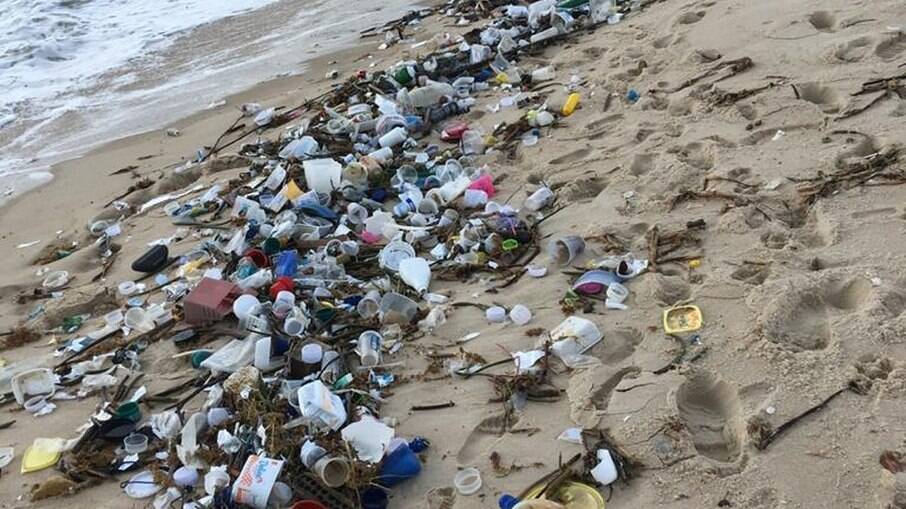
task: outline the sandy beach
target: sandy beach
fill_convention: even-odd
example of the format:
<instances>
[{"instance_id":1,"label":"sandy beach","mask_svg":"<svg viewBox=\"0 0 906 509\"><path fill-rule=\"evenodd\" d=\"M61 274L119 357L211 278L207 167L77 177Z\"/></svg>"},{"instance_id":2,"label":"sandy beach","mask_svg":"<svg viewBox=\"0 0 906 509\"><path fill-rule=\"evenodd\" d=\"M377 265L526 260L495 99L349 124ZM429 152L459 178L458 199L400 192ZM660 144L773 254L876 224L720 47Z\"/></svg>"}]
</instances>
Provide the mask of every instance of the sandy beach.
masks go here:
<instances>
[{"instance_id":1,"label":"sandy beach","mask_svg":"<svg viewBox=\"0 0 906 509\"><path fill-rule=\"evenodd\" d=\"M505 288L486 271L455 281L434 281L430 290L449 294L452 303L529 307L533 316L528 325L489 324L480 308L449 305L445 323L391 355L398 383L388 387L381 413L396 418L398 435L430 439L420 476L393 489L390 508L442 508L429 494L451 486L458 468L477 467L484 482L477 495L454 497L452 509L494 508L503 493L518 494L584 447L557 439L567 427L605 434L633 460L633 479L602 489L608 508L906 508L906 474L884 467L881 454L904 455L906 379L906 207L906 175L897 156L905 141L906 89L901 78L864 89L863 83L904 75L906 8L894 0L651 1L616 24L578 33L520 61L520 68L555 67L553 84L530 91L559 111L570 83L581 96L580 108L542 133L536 145L518 143L514 152L493 151L478 158L496 178L499 199L518 207L541 180L551 186L564 209L542 222L541 236L582 235L588 250L571 267L557 267L542 252L535 262L549 268L546 278L523 277ZM117 140L53 168L54 179L0 208L0 333L25 323L40 330L56 328L66 316L91 312L93 325L125 300L115 292L119 282L137 278L129 265L157 239L173 236L177 228L159 207L123 218L115 263L104 271L87 226L123 214L108 204L145 178L152 184L121 199L136 208L157 194L227 183L249 167L233 158L238 143L191 178L174 175L173 169L216 140L237 117L242 103L294 108L361 70L382 70L427 53L430 45L412 46L439 33L464 34L484 23L456 25L456 18L435 16L408 30L412 40L381 50L381 38L362 39L358 46L310 61L304 74L270 81L226 98L226 105L168 124L182 133L174 138L161 129ZM586 354L599 360L592 367L571 369L553 360L549 380L555 396L531 401L499 432L504 407L488 377L453 378L433 362L437 355L466 352L493 362L536 347L540 338L572 314L594 321L604 339ZM147 502L127 499L114 478L63 497L31 502L30 488L58 474L54 469L20 475L21 452L37 437L73 438L102 400L99 393L80 400L60 401L52 414L34 418L14 403L0 407L0 422L17 421L0 432L0 446L15 446L16 456L0 477L0 507L147 507ZM604 256L629 252L650 262L649 270L628 282L627 310L606 309L603 301L573 310L564 301L576 269ZM142 382L151 394L195 378L193 368L168 339L153 344L141 355ZM462 119L487 131L525 115L521 108L494 108L515 90L493 86ZM55 345L75 335L48 332L35 342L2 351L5 363L31 362L53 366ZM703 328L680 337L664 333L663 310L690 302L702 309ZM62 299L29 299L44 277L43 271L67 270L72 277ZM169 245L172 253L185 253L203 239L192 231ZM73 253L43 266L35 260L62 248ZM451 402L453 407L413 412L412 406ZM204 394L191 401L186 410L202 406ZM262 134L276 140L281 128ZM513 371L511 363L491 371ZM826 405L799 419L829 397Z\"/></svg>"}]
</instances>

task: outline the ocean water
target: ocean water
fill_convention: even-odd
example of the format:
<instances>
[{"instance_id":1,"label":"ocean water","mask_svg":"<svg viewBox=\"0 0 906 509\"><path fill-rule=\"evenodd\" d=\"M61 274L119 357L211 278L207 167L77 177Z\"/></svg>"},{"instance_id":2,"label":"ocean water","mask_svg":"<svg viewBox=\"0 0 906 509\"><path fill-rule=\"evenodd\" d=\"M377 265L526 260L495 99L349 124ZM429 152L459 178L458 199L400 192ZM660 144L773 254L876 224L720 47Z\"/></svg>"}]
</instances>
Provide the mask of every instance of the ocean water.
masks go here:
<instances>
[{"instance_id":1,"label":"ocean water","mask_svg":"<svg viewBox=\"0 0 906 509\"><path fill-rule=\"evenodd\" d=\"M414 2L399 0L357 0L351 3L333 0L0 0L0 200L49 180L49 165L75 156L112 139L158 127L210 106L228 95L277 76L305 72L305 62L325 52L356 42L358 31L401 16Z\"/></svg>"}]
</instances>

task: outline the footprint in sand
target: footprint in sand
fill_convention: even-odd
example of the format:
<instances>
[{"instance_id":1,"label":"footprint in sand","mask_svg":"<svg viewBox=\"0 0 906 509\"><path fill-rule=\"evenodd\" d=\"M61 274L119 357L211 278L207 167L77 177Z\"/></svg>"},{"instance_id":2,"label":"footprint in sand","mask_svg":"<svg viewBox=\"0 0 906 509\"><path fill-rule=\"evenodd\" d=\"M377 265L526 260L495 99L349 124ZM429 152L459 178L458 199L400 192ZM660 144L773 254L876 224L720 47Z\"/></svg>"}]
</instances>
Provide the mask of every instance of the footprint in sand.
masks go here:
<instances>
[{"instance_id":1,"label":"footprint in sand","mask_svg":"<svg viewBox=\"0 0 906 509\"><path fill-rule=\"evenodd\" d=\"M853 278L846 280L829 280L819 284L802 284L790 287L766 305L764 317L761 321L762 329L767 339L794 351L821 350L829 346L832 336L830 321L831 313L852 312L863 307L872 291L871 283L863 278Z\"/></svg>"},{"instance_id":2,"label":"footprint in sand","mask_svg":"<svg viewBox=\"0 0 906 509\"><path fill-rule=\"evenodd\" d=\"M714 167L716 157L714 148L709 144L698 142L693 142L688 144L680 149L677 156L679 160L695 168L705 170L709 170Z\"/></svg>"},{"instance_id":3,"label":"footprint in sand","mask_svg":"<svg viewBox=\"0 0 906 509\"><path fill-rule=\"evenodd\" d=\"M590 150L586 148L582 148L568 153L562 156L556 158L549 161L549 164L556 165L572 163L586 158L590 154Z\"/></svg>"},{"instance_id":4,"label":"footprint in sand","mask_svg":"<svg viewBox=\"0 0 906 509\"><path fill-rule=\"evenodd\" d=\"M825 113L836 113L840 111L843 105L843 99L840 93L834 89L817 82L809 82L798 85L797 89L800 99L816 105Z\"/></svg>"},{"instance_id":5,"label":"footprint in sand","mask_svg":"<svg viewBox=\"0 0 906 509\"><path fill-rule=\"evenodd\" d=\"M836 17L832 13L822 10L814 12L808 16L807 20L815 30L822 32L833 32L836 27L837 23Z\"/></svg>"},{"instance_id":6,"label":"footprint in sand","mask_svg":"<svg viewBox=\"0 0 906 509\"><path fill-rule=\"evenodd\" d=\"M897 213L897 209L894 207L886 207L882 208L879 208L853 212L850 216L854 219L863 219L871 217L884 216L893 216Z\"/></svg>"},{"instance_id":7,"label":"footprint in sand","mask_svg":"<svg viewBox=\"0 0 906 509\"><path fill-rule=\"evenodd\" d=\"M748 264L747 262L735 270L730 276L735 280L740 281L757 286L763 284L766 279L770 276L770 265Z\"/></svg>"},{"instance_id":8,"label":"footprint in sand","mask_svg":"<svg viewBox=\"0 0 906 509\"><path fill-rule=\"evenodd\" d=\"M718 462L731 463L736 461L742 453L745 431L741 407L736 389L726 382L707 372L699 372L691 375L680 387L676 395L676 404L681 418L690 433L694 447L699 454Z\"/></svg>"},{"instance_id":9,"label":"footprint in sand","mask_svg":"<svg viewBox=\"0 0 906 509\"><path fill-rule=\"evenodd\" d=\"M633 158L632 162L630 165L630 173L635 176L642 176L650 172L655 166L655 154L636 154Z\"/></svg>"},{"instance_id":10,"label":"footprint in sand","mask_svg":"<svg viewBox=\"0 0 906 509\"><path fill-rule=\"evenodd\" d=\"M604 178L593 176L592 177L578 178L566 184L560 191L561 195L570 203L577 202L598 196L606 187L608 183Z\"/></svg>"},{"instance_id":11,"label":"footprint in sand","mask_svg":"<svg viewBox=\"0 0 906 509\"><path fill-rule=\"evenodd\" d=\"M876 46L875 51L876 55L883 60L893 60L899 57L906 49L906 35L900 33L883 41Z\"/></svg>"},{"instance_id":12,"label":"footprint in sand","mask_svg":"<svg viewBox=\"0 0 906 509\"><path fill-rule=\"evenodd\" d=\"M676 39L675 34L670 34L656 38L652 43L652 46L656 49L663 49L675 43Z\"/></svg>"},{"instance_id":13,"label":"footprint in sand","mask_svg":"<svg viewBox=\"0 0 906 509\"><path fill-rule=\"evenodd\" d=\"M860 61L866 56L874 42L873 38L869 36L861 36L836 46L833 51L833 57L838 61L848 63L852 63Z\"/></svg>"},{"instance_id":14,"label":"footprint in sand","mask_svg":"<svg viewBox=\"0 0 906 509\"><path fill-rule=\"evenodd\" d=\"M630 357L634 353L637 346L643 341L644 337L641 331L632 327L619 329L609 333L605 333L606 340L601 343L603 346L594 349L593 354L606 364L613 365L617 364Z\"/></svg>"},{"instance_id":15,"label":"footprint in sand","mask_svg":"<svg viewBox=\"0 0 906 509\"><path fill-rule=\"evenodd\" d=\"M684 13L677 17L675 24L678 25L688 25L697 23L705 17L706 13L705 11L696 11L694 12L688 12Z\"/></svg>"},{"instance_id":16,"label":"footprint in sand","mask_svg":"<svg viewBox=\"0 0 906 509\"><path fill-rule=\"evenodd\" d=\"M502 414L485 417L473 430L469 435L457 455L457 460L461 465L470 464L483 455L492 443L513 427L518 421L518 417L512 414L508 417Z\"/></svg>"}]
</instances>

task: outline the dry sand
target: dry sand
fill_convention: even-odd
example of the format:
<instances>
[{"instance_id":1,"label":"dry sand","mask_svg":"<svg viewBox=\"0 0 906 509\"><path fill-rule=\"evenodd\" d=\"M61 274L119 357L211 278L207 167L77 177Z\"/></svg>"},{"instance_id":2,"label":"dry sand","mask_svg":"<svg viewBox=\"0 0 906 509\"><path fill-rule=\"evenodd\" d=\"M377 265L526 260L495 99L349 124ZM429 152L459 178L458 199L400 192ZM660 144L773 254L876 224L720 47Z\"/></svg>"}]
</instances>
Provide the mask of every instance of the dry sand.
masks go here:
<instances>
[{"instance_id":1,"label":"dry sand","mask_svg":"<svg viewBox=\"0 0 906 509\"><path fill-rule=\"evenodd\" d=\"M700 267L668 262L630 282L629 311L606 311L600 303L587 314L605 333L604 341L590 352L602 362L597 368L572 372L557 364L553 383L564 392L557 402L531 402L508 433L486 432L502 408L485 378L410 382L394 387L383 414L398 417L400 435L423 435L433 441L420 477L395 489L391 507L424 508L426 491L451 485L457 466L476 466L483 472L484 486L477 496L456 498L455 509L495 507L499 494L517 492L582 448L555 439L567 426L607 430L641 465L631 483L614 486L607 507L892 508L898 479L878 464L882 450L904 448L903 400L906 395L906 275L903 270L904 188L897 186L843 186L804 204L790 179L832 174L861 158L903 143L902 119L906 106L893 92L865 112L843 120L839 115L871 100L875 94L852 97L864 81L899 74L906 59L906 37L885 33L888 25L906 26L906 9L897 1L790 0L689 2L666 0L613 27L606 27L526 61L557 66L560 82L579 76L583 106L533 147L520 147L513 160L499 154L484 157L494 175L508 174L500 193L521 202L527 180L542 178L558 187L560 200L571 205L544 223L541 233L615 234L642 257L647 253L649 232L656 226L661 233L681 230L690 220L705 220L700 244L680 251L702 254ZM57 234L86 243L85 224L134 179L127 175L107 177L111 171L135 163L140 174L160 178L161 168L215 138L232 120L232 111L203 114L176 124L186 134L178 139L156 132L123 140L58 168L56 180L3 209L0 247L6 256L0 275L0 330L12 325L31 310L14 299L40 282L30 261ZM570 278L554 269L544 280L525 279L493 295L485 276L454 284L440 283L459 301L527 305L536 315L526 327L489 325L476 308L456 308L435 334L406 345L398 357L407 363L400 376L423 373L426 351L456 351L453 342L471 331L482 334L463 348L493 361L536 344L528 329L555 327L565 316L558 305ZM2 507L26 506L28 487L53 473L17 474L22 450L37 436L70 436L94 408L95 399L60 403L56 413L38 420L7 406L0 420L17 419L15 426L0 432L0 445L15 445L18 457L0 480ZM131 276L128 266L150 240L173 233L159 211L127 220L122 255L103 283L108 288ZM701 306L706 321L698 344L676 365L679 344L661 331L661 313L667 306L687 300ZM270 84L230 99L230 107L251 98L290 105L327 87L316 65L308 76ZM800 421L765 450L756 449L746 425L755 416L776 427L818 403L855 379L866 393L845 392L823 410ZM36 503L34 507L136 507L112 481L68 498ZM161 342L142 357L151 391L174 384L189 366L167 359L173 347ZM87 285L98 268L88 247L50 266L75 272L74 286ZM730 78L727 66L675 92L686 82L725 62L748 57L754 65ZM8 361L50 355L47 339L3 354ZM486 113L478 107L467 118L487 129L519 112ZM341 75L363 66L352 51L337 60ZM454 401L454 408L412 413L411 404ZM505 465L518 464L508 475L496 476L489 457L494 451ZM380 69L401 57L398 49L374 53ZM674 199L685 190L701 191L707 178L711 198ZM604 243L590 239L588 259L606 253ZM204 184L236 174L234 170L202 177ZM642 95L636 104L623 100L630 87ZM734 102L725 93L760 89ZM34 239L43 243L24 250L14 246ZM175 250L187 249L198 240L187 238ZM495 90L482 99L495 102L503 93ZM378 42L367 42L358 52L374 51Z\"/></svg>"}]
</instances>

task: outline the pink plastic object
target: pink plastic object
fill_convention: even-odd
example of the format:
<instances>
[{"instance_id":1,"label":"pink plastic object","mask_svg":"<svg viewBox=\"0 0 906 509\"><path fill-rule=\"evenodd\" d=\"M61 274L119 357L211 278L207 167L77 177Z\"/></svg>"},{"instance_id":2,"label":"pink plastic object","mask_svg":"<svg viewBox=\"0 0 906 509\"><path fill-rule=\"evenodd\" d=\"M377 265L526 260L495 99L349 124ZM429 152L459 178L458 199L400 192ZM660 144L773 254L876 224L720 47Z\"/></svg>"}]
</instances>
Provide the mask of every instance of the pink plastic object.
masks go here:
<instances>
[{"instance_id":1,"label":"pink plastic object","mask_svg":"<svg viewBox=\"0 0 906 509\"><path fill-rule=\"evenodd\" d=\"M469 189L478 190L484 191L490 199L492 197L496 194L496 190L493 184L493 179L489 174L484 174L469 185Z\"/></svg>"},{"instance_id":2,"label":"pink plastic object","mask_svg":"<svg viewBox=\"0 0 906 509\"><path fill-rule=\"evenodd\" d=\"M363 231L361 234L361 237L364 242L368 244L375 244L381 241L382 237L367 231Z\"/></svg>"},{"instance_id":3,"label":"pink plastic object","mask_svg":"<svg viewBox=\"0 0 906 509\"><path fill-rule=\"evenodd\" d=\"M232 303L242 292L240 288L234 284L209 278L203 278L199 284L188 295L184 301L185 318L188 323L194 325L207 324L221 320L232 311Z\"/></svg>"}]
</instances>

